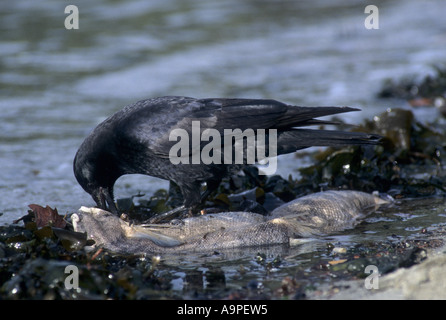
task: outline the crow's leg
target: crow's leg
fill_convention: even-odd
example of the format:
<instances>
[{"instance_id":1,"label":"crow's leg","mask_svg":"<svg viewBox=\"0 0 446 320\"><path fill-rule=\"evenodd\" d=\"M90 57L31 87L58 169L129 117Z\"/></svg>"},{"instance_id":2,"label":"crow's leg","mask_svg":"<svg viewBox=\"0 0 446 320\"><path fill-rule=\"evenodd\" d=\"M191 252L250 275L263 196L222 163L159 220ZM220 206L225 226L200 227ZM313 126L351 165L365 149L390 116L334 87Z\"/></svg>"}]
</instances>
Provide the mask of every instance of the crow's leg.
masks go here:
<instances>
[{"instance_id":1,"label":"crow's leg","mask_svg":"<svg viewBox=\"0 0 446 320\"><path fill-rule=\"evenodd\" d=\"M200 203L204 203L207 198L211 193L217 189L221 182L221 179L212 179L205 182L207 187L206 190L201 196L201 198Z\"/></svg>"},{"instance_id":2,"label":"crow's leg","mask_svg":"<svg viewBox=\"0 0 446 320\"><path fill-rule=\"evenodd\" d=\"M185 205L182 205L178 207L171 210L154 216L149 219L148 219L147 223L151 224L155 224L164 221L172 220L173 219L179 215L187 209Z\"/></svg>"},{"instance_id":3,"label":"crow's leg","mask_svg":"<svg viewBox=\"0 0 446 320\"><path fill-rule=\"evenodd\" d=\"M196 181L191 184L184 185L184 184L179 185L184 199L184 203L180 206L169 211L154 216L149 219L147 223L158 223L162 221L166 221L171 220L178 216L183 212L187 212L191 215L196 209L199 204L201 199L200 195L201 183Z\"/></svg>"}]
</instances>

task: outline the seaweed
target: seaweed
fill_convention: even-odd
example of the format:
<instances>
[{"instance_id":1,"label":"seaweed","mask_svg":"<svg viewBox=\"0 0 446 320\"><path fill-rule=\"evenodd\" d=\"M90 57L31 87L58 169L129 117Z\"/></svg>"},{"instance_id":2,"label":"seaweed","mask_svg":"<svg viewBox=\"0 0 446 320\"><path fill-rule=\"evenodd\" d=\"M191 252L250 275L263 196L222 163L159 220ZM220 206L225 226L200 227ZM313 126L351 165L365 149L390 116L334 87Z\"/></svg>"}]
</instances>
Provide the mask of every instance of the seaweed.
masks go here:
<instances>
[{"instance_id":1,"label":"seaweed","mask_svg":"<svg viewBox=\"0 0 446 320\"><path fill-rule=\"evenodd\" d=\"M407 100L411 106L415 107L434 106L438 107L440 112L444 116L446 116L446 66L443 64L433 65L433 74L424 76L424 79L418 80L416 76L408 76L400 80L387 79L380 90L377 94L377 98L393 98Z\"/></svg>"}]
</instances>

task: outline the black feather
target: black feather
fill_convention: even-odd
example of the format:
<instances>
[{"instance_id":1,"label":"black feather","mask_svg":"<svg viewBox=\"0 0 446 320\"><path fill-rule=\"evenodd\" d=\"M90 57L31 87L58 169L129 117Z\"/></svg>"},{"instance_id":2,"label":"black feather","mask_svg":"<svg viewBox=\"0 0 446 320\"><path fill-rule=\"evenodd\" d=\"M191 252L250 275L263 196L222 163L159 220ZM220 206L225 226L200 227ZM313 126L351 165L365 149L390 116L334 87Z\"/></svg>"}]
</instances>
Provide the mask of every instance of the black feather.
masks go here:
<instances>
[{"instance_id":1,"label":"black feather","mask_svg":"<svg viewBox=\"0 0 446 320\"><path fill-rule=\"evenodd\" d=\"M92 196L99 206L106 210L106 203L111 211L117 211L113 201L113 187L116 180L122 175L136 173L154 176L175 182L181 189L186 207L194 207L204 199L200 194L201 183L206 182L209 190L216 188L223 177L241 168L241 165L205 164L173 164L169 159L170 149L178 142L168 140L173 129L183 129L190 135L192 131L192 121L199 121L201 131L212 128L219 132L223 141L224 129L254 129L277 130L278 153L282 154L312 146L326 146L352 144L375 144L379 137L362 133L301 129L295 128L326 124L333 124L333 122L315 118L346 112L359 110L347 107L306 107L292 106L273 100L251 99L196 99L188 97L162 97L140 101L127 106L113 115L97 126L80 147L74 160L74 173L81 186ZM206 143L201 143L202 148Z\"/></svg>"}]
</instances>

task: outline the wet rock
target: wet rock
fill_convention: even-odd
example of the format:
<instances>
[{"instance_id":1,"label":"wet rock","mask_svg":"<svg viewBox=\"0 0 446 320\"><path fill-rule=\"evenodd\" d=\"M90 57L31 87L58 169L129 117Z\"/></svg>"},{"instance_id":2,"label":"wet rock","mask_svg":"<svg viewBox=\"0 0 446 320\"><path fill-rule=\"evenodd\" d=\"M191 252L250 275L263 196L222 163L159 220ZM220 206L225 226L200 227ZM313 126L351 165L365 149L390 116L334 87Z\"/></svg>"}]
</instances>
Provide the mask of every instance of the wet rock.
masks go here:
<instances>
[{"instance_id":1,"label":"wet rock","mask_svg":"<svg viewBox=\"0 0 446 320\"><path fill-rule=\"evenodd\" d=\"M431 75L426 75L421 81L416 79L413 77L407 77L397 81L387 80L378 94L378 97L383 98L398 98L413 99L417 97L424 97L426 98L438 96L444 96L446 93L446 66L438 65L434 67L434 73Z\"/></svg>"},{"instance_id":2,"label":"wet rock","mask_svg":"<svg viewBox=\"0 0 446 320\"><path fill-rule=\"evenodd\" d=\"M375 132L385 137L390 140L394 149L400 149L405 151L410 150L411 146L411 141L412 127L414 120L413 114L410 110L396 109L389 109L380 115L374 117L373 121L373 125Z\"/></svg>"},{"instance_id":3,"label":"wet rock","mask_svg":"<svg viewBox=\"0 0 446 320\"><path fill-rule=\"evenodd\" d=\"M265 216L266 215L269 213L267 209L265 209L262 205L255 201L249 200L243 200L240 204L239 203L238 210L242 211L255 213L260 214Z\"/></svg>"},{"instance_id":4,"label":"wet rock","mask_svg":"<svg viewBox=\"0 0 446 320\"><path fill-rule=\"evenodd\" d=\"M337 292L326 298L335 299L389 299L393 300L398 299L415 299L426 300L439 299L443 300L446 299L446 293L444 289L446 285L446 270L444 266L446 263L446 255L443 253L434 253L432 257L425 259L420 263L407 268L396 269L391 272L384 275L382 274L376 279L377 283L377 288L373 289L366 289L364 286L365 280L343 282L345 289ZM382 270L378 267L380 274Z\"/></svg>"}]
</instances>

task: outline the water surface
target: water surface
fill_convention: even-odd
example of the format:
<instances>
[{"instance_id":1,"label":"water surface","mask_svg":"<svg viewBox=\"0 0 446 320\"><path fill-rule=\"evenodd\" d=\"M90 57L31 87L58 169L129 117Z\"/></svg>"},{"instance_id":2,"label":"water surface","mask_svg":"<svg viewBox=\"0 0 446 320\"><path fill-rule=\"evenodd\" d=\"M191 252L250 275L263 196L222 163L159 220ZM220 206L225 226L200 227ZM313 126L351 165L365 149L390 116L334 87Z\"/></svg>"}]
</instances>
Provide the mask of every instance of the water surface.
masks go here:
<instances>
[{"instance_id":1,"label":"water surface","mask_svg":"<svg viewBox=\"0 0 446 320\"><path fill-rule=\"evenodd\" d=\"M65 4L55 0L33 1L3 1L0 5L0 209L0 224L6 224L26 213L28 203L56 206L61 214L71 212L83 205L93 205L93 200L77 185L72 172L72 161L77 149L87 134L102 120L125 105L144 98L165 95L184 95L196 97L237 97L270 98L301 105L348 105L362 108L364 112L345 115L345 120L355 124L389 107L389 102L374 99L384 78L396 78L408 74L424 74L432 71L431 65L442 61L446 55L446 31L443 14L445 7L443 1L377 1L380 12L380 30L367 30L364 26L364 4L356 1L226 1L175 0L159 1L72 1L80 10L79 30L65 30ZM165 182L148 177L130 176L119 179L116 189L116 197L125 197L141 191L149 195L156 189L168 186ZM299 164L291 155L279 161L279 172L286 175L293 173Z\"/></svg>"}]
</instances>

